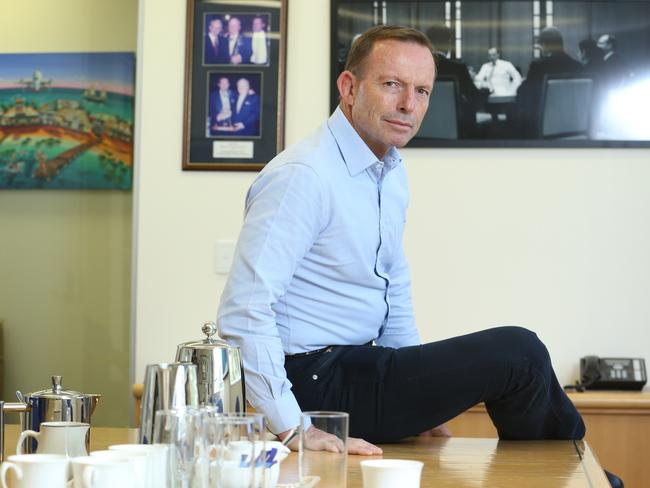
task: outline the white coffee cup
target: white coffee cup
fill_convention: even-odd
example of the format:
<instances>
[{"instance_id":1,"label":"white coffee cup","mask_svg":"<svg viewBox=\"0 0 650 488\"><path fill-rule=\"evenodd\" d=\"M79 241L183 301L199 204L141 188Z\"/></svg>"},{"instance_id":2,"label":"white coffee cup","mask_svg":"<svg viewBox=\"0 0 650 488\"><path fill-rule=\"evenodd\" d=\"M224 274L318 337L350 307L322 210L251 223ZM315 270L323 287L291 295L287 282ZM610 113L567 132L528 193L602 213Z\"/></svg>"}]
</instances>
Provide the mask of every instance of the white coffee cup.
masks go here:
<instances>
[{"instance_id":1,"label":"white coffee cup","mask_svg":"<svg viewBox=\"0 0 650 488\"><path fill-rule=\"evenodd\" d=\"M224 452L226 459L241 461L242 456L246 456L246 460L250 462L251 455L255 458L260 455L265 443L264 441L256 441L254 444L254 454L253 451L253 444L249 441L230 441L228 444Z\"/></svg>"},{"instance_id":2,"label":"white coffee cup","mask_svg":"<svg viewBox=\"0 0 650 488\"><path fill-rule=\"evenodd\" d=\"M266 486L270 488L274 488L278 482L280 470L280 463L285 460L291 451L289 448L284 445L279 441L269 441L267 440L265 444L266 453L269 453L274 447L277 451L274 459L274 463L269 467L268 464L265 473Z\"/></svg>"},{"instance_id":3,"label":"white coffee cup","mask_svg":"<svg viewBox=\"0 0 650 488\"><path fill-rule=\"evenodd\" d=\"M132 462L127 459L109 459L93 456L85 456L71 459L73 470L74 488L139 488L134 483L134 468Z\"/></svg>"},{"instance_id":4,"label":"white coffee cup","mask_svg":"<svg viewBox=\"0 0 650 488\"><path fill-rule=\"evenodd\" d=\"M218 475L218 486L225 488L250 488L253 474L252 467L242 467L239 461L223 459L219 464Z\"/></svg>"},{"instance_id":5,"label":"white coffee cup","mask_svg":"<svg viewBox=\"0 0 650 488\"><path fill-rule=\"evenodd\" d=\"M136 487L141 488L149 487L148 472L147 454L143 453L129 453L112 450L100 450L89 453L91 457L95 457L112 460L127 460L132 463L134 472L134 482Z\"/></svg>"},{"instance_id":6,"label":"white coffee cup","mask_svg":"<svg viewBox=\"0 0 650 488\"><path fill-rule=\"evenodd\" d=\"M169 468L168 463L168 445L162 444L119 444L109 446L108 450L129 454L146 454L147 458L147 476L148 482L147 486L151 488L167 487L168 472Z\"/></svg>"},{"instance_id":7,"label":"white coffee cup","mask_svg":"<svg viewBox=\"0 0 650 488\"><path fill-rule=\"evenodd\" d=\"M16 450L16 454L24 454L23 449L24 441L30 437L36 439L37 443L37 447L36 451L40 454L59 454L71 457L85 456L88 454L87 447L87 443L89 428L89 424L78 422L61 421L57 422L44 422L40 424L40 432L30 430L26 430L21 433L18 439Z\"/></svg>"},{"instance_id":8,"label":"white coffee cup","mask_svg":"<svg viewBox=\"0 0 650 488\"><path fill-rule=\"evenodd\" d=\"M362 472L363 488L393 488L397 486L401 488L419 488L423 463L418 461L395 459L377 459L373 460L366 460L360 462Z\"/></svg>"},{"instance_id":9,"label":"white coffee cup","mask_svg":"<svg viewBox=\"0 0 650 488\"><path fill-rule=\"evenodd\" d=\"M0 466L0 483L3 488L38 488L42 487L55 488L65 488L68 480L68 466L69 460L66 456L49 454L24 454L9 456L7 460ZM13 470L10 483L8 483L8 473Z\"/></svg>"},{"instance_id":10,"label":"white coffee cup","mask_svg":"<svg viewBox=\"0 0 650 488\"><path fill-rule=\"evenodd\" d=\"M221 463L221 470L220 478L223 485L228 488L248 487L250 483L250 479L251 473L250 468L246 468L241 466L242 457L249 459L253 450L253 447L249 441L234 441L229 443L224 454L224 459ZM264 486L271 488L275 487L278 481L280 469L280 463L290 454L290 449L278 441L256 441L254 447L254 459L258 459L263 448L267 453L276 448L276 453L273 465L264 469L259 466L255 468L255 475L256 483L261 484L261 479L263 475L265 479Z\"/></svg>"}]
</instances>

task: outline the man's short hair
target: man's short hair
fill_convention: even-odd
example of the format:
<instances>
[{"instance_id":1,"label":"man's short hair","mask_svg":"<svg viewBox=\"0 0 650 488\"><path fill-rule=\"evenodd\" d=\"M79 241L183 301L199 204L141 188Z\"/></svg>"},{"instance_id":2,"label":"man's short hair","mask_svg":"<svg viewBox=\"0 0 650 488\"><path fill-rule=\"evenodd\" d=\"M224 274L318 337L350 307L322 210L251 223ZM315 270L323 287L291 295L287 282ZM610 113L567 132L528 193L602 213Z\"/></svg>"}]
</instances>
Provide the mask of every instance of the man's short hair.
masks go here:
<instances>
[{"instance_id":1,"label":"man's short hair","mask_svg":"<svg viewBox=\"0 0 650 488\"><path fill-rule=\"evenodd\" d=\"M553 26L545 27L539 34L538 42L546 47L546 49L552 52L557 52L562 51L564 46L563 41L563 37L559 29Z\"/></svg>"},{"instance_id":2,"label":"man's short hair","mask_svg":"<svg viewBox=\"0 0 650 488\"><path fill-rule=\"evenodd\" d=\"M345 69L351 72L356 76L362 76L364 65L374 46L377 42L387 40L395 40L403 42L409 42L421 45L425 47L433 54L434 50L432 45L428 38L421 32L413 28L398 26L390 26L380 25L369 29L361 35L353 42L347 58Z\"/></svg>"}]
</instances>

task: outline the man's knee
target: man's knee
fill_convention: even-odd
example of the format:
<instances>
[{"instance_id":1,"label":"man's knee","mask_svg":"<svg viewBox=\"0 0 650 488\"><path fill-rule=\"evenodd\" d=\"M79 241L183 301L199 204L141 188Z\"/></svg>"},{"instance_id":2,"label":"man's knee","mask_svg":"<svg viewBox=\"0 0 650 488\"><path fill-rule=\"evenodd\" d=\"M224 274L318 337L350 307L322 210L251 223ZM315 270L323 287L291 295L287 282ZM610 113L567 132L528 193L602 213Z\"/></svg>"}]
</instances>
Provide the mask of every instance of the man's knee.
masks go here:
<instances>
[{"instance_id":1,"label":"man's knee","mask_svg":"<svg viewBox=\"0 0 650 488\"><path fill-rule=\"evenodd\" d=\"M543 370L550 367L550 357L547 348L534 332L528 329L517 326L505 326L494 329L499 337L499 341L502 345L503 350L516 361L526 362L531 364L539 370Z\"/></svg>"}]
</instances>

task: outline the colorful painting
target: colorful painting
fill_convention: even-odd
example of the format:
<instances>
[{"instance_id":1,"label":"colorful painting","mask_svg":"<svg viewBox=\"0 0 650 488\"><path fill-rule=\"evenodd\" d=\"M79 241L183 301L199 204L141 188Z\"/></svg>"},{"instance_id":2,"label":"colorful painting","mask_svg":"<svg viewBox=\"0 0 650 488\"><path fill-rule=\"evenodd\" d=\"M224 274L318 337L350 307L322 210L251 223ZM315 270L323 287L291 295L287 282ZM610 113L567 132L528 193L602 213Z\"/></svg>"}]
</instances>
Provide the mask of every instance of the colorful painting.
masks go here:
<instances>
[{"instance_id":1,"label":"colorful painting","mask_svg":"<svg viewBox=\"0 0 650 488\"><path fill-rule=\"evenodd\" d=\"M36 53L32 54L0 54L0 189L113 189L128 190L132 187L133 164L134 53Z\"/></svg>"}]
</instances>

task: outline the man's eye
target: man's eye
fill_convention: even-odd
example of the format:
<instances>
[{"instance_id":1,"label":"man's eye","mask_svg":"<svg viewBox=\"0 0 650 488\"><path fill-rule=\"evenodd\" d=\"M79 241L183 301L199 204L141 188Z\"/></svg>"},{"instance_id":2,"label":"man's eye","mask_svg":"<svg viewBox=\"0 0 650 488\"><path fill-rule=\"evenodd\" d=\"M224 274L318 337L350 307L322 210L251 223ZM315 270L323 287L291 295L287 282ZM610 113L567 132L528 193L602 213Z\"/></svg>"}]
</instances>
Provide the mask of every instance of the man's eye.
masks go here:
<instances>
[{"instance_id":1,"label":"man's eye","mask_svg":"<svg viewBox=\"0 0 650 488\"><path fill-rule=\"evenodd\" d=\"M398 85L398 83L394 81L388 81L383 84L387 87L397 87Z\"/></svg>"},{"instance_id":2,"label":"man's eye","mask_svg":"<svg viewBox=\"0 0 650 488\"><path fill-rule=\"evenodd\" d=\"M421 95L425 96L429 96L430 93L429 90L422 88L421 88L417 90L418 94Z\"/></svg>"}]
</instances>

